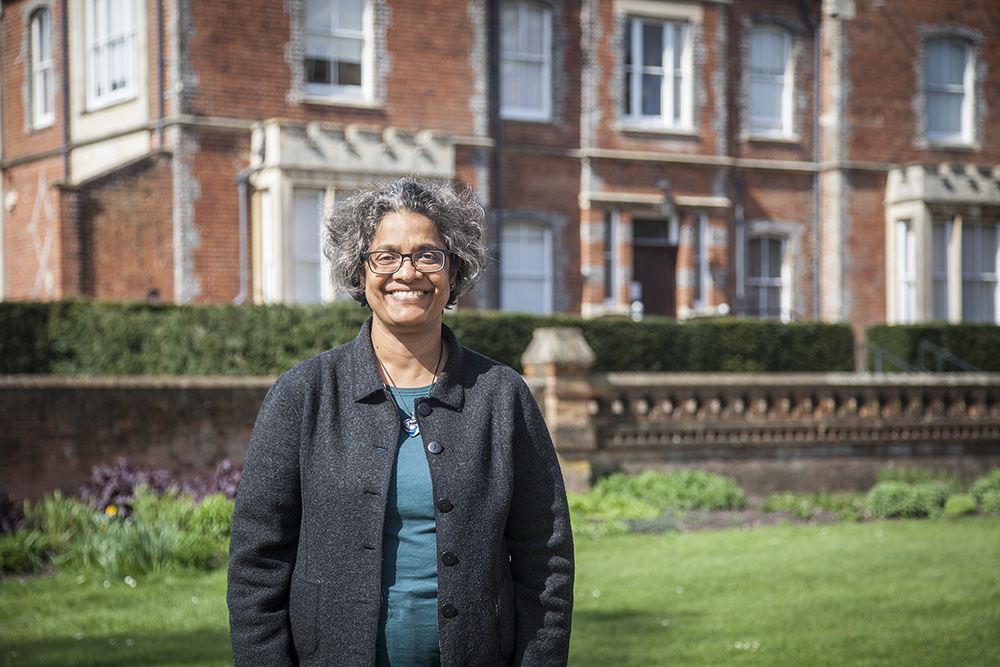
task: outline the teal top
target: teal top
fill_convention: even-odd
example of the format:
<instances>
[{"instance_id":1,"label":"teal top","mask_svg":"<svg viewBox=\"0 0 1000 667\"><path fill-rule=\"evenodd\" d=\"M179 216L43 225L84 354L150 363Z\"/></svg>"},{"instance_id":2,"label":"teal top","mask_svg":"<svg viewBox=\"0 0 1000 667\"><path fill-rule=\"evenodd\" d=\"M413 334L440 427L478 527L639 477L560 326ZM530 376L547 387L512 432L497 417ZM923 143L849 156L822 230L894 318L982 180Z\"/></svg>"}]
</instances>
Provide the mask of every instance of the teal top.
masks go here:
<instances>
[{"instance_id":1,"label":"teal top","mask_svg":"<svg viewBox=\"0 0 1000 667\"><path fill-rule=\"evenodd\" d=\"M410 438L401 425L395 463L389 488L383 534L382 593L384 602L381 612L376 666L438 667L440 663L437 618L437 549L432 485L422 437L418 434ZM414 414L414 400L429 395L431 386L416 388L389 389L397 406L400 421ZM400 394L406 406L405 411L400 402Z\"/></svg>"}]
</instances>

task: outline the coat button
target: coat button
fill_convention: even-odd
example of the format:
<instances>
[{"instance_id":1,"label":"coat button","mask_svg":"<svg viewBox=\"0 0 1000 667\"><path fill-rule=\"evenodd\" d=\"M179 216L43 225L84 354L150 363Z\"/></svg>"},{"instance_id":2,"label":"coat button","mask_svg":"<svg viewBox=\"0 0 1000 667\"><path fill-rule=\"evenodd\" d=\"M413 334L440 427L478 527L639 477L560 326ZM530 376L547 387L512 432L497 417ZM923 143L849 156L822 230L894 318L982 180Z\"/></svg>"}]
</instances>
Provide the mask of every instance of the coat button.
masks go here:
<instances>
[{"instance_id":1,"label":"coat button","mask_svg":"<svg viewBox=\"0 0 1000 667\"><path fill-rule=\"evenodd\" d=\"M457 609L454 605L450 603L446 603L441 606L440 609L442 616L446 618L450 618L454 617L457 613Z\"/></svg>"},{"instance_id":2,"label":"coat button","mask_svg":"<svg viewBox=\"0 0 1000 667\"><path fill-rule=\"evenodd\" d=\"M430 453L435 454L440 454L444 450L443 445L439 442L435 440L427 444L427 449Z\"/></svg>"},{"instance_id":3,"label":"coat button","mask_svg":"<svg viewBox=\"0 0 1000 667\"><path fill-rule=\"evenodd\" d=\"M431 405L427 402L421 402L417 407L417 412L422 416L427 416L431 414L432 410Z\"/></svg>"},{"instance_id":4,"label":"coat button","mask_svg":"<svg viewBox=\"0 0 1000 667\"><path fill-rule=\"evenodd\" d=\"M442 563L447 566L451 566L457 563L457 557L453 552L447 551L441 554L441 559Z\"/></svg>"},{"instance_id":5,"label":"coat button","mask_svg":"<svg viewBox=\"0 0 1000 667\"><path fill-rule=\"evenodd\" d=\"M450 512L454 506L452 502L447 498L442 498L437 501L436 505L438 510L443 513Z\"/></svg>"}]
</instances>

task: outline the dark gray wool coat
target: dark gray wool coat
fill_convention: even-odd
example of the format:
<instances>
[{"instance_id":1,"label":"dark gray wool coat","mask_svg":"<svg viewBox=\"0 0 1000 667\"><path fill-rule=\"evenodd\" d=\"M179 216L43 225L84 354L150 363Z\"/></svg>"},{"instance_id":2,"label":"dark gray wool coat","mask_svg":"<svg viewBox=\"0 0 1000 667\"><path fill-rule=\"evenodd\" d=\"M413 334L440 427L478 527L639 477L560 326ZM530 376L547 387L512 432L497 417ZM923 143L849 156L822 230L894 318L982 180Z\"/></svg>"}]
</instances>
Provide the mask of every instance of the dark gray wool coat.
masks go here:
<instances>
[{"instance_id":1,"label":"dark gray wool coat","mask_svg":"<svg viewBox=\"0 0 1000 667\"><path fill-rule=\"evenodd\" d=\"M239 487L232 526L228 589L232 647L236 666L319 665L374 665L381 598L381 555L384 514L399 427L396 408L380 380L370 339L370 319L353 341L300 363L282 376L269 391L256 422ZM434 495L438 552L438 631L442 666L566 665L570 634L574 565L569 515L559 466L542 414L518 373L461 346L449 328L442 327L451 354L428 399L418 400L416 413L430 469Z\"/></svg>"}]
</instances>

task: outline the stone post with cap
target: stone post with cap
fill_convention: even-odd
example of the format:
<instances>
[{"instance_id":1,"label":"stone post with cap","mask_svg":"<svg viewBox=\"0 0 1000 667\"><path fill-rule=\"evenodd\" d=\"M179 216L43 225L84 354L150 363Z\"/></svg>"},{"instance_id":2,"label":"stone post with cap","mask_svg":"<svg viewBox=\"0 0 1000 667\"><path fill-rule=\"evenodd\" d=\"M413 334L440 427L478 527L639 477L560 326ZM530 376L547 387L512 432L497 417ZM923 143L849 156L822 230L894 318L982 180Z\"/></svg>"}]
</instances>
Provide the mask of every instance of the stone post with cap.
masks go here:
<instances>
[{"instance_id":1,"label":"stone post with cap","mask_svg":"<svg viewBox=\"0 0 1000 667\"><path fill-rule=\"evenodd\" d=\"M588 487L591 481L590 456L597 447L596 434L591 412L592 387L591 376L595 355L578 328L541 328L534 330L532 340L521 358L524 376L542 383L542 388L539 402L561 463L568 488L579 489Z\"/></svg>"}]
</instances>

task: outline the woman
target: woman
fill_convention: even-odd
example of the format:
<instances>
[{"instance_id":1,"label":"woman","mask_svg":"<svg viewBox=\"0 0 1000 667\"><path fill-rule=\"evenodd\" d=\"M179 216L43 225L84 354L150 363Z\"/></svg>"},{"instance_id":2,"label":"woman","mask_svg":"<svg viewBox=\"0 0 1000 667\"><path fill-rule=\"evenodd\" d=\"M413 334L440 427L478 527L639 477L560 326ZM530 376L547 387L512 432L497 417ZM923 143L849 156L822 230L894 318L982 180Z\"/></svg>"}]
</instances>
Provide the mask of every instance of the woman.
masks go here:
<instances>
[{"instance_id":1,"label":"woman","mask_svg":"<svg viewBox=\"0 0 1000 667\"><path fill-rule=\"evenodd\" d=\"M569 518L560 470L546 426L525 384L515 372L462 346L442 320L442 311L471 289L485 264L481 210L470 193L404 180L377 191L360 193L338 205L327 220L324 251L332 264L335 284L371 309L372 315L353 341L308 360L285 373L268 392L253 431L233 515L228 597L235 665L566 665L570 632L574 567Z\"/></svg>"}]
</instances>

